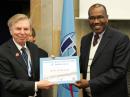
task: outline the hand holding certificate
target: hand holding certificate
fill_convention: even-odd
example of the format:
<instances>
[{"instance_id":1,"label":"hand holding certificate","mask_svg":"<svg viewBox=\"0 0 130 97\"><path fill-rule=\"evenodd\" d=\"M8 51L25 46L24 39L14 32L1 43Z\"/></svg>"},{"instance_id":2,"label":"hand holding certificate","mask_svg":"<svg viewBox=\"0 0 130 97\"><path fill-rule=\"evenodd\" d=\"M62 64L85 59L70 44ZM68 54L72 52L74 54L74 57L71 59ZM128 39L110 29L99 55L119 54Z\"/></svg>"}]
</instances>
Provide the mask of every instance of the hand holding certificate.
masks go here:
<instances>
[{"instance_id":1,"label":"hand holding certificate","mask_svg":"<svg viewBox=\"0 0 130 97\"><path fill-rule=\"evenodd\" d=\"M57 84L70 83L74 83L79 80L80 80L80 76L79 63L79 57L77 56L74 56L70 57L63 57L47 58L40 58L40 80L47 80L53 83Z\"/></svg>"}]
</instances>

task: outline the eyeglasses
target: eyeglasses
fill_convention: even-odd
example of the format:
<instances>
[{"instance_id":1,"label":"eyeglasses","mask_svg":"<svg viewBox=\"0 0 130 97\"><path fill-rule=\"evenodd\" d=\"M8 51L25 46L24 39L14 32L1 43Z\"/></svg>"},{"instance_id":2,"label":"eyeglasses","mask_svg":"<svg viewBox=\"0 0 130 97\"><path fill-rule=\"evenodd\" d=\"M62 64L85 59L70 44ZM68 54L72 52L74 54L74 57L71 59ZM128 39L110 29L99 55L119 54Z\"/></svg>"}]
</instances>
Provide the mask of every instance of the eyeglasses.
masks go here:
<instances>
[{"instance_id":1,"label":"eyeglasses","mask_svg":"<svg viewBox=\"0 0 130 97\"><path fill-rule=\"evenodd\" d=\"M94 20L98 19L96 20L101 20L105 18L104 16L90 16L89 19L90 20L94 21Z\"/></svg>"}]
</instances>

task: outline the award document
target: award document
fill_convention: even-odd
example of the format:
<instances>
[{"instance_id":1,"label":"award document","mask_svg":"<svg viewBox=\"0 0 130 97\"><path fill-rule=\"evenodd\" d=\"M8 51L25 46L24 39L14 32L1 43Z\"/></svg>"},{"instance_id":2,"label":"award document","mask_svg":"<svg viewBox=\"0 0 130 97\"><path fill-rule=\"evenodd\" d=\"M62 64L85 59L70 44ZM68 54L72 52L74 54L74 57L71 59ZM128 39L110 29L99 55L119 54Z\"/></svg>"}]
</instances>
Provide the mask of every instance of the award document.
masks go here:
<instances>
[{"instance_id":1,"label":"award document","mask_svg":"<svg viewBox=\"0 0 130 97\"><path fill-rule=\"evenodd\" d=\"M40 58L40 80L47 80L55 84L73 83L74 83L79 80L80 80L80 76L79 63L79 57L77 56L70 56L72 57L68 56L70 57L63 57L47 58Z\"/></svg>"}]
</instances>

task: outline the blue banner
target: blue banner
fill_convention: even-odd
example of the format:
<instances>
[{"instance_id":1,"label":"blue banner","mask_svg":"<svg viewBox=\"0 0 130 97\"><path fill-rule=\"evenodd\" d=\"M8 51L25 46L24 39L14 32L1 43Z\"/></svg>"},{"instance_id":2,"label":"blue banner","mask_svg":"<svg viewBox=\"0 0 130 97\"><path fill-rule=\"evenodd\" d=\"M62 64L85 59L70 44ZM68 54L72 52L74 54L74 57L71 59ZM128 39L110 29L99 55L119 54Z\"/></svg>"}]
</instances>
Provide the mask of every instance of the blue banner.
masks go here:
<instances>
[{"instance_id":1,"label":"blue banner","mask_svg":"<svg viewBox=\"0 0 130 97\"><path fill-rule=\"evenodd\" d=\"M77 39L75 39L76 35L75 31L74 16L74 11L73 0L64 0L63 3L62 19L61 32L61 45L60 52L61 56L75 56L77 55L76 48L75 40ZM79 93L78 95L78 88L73 85L69 84L62 84L58 86L58 88L57 97L78 97Z\"/></svg>"}]
</instances>

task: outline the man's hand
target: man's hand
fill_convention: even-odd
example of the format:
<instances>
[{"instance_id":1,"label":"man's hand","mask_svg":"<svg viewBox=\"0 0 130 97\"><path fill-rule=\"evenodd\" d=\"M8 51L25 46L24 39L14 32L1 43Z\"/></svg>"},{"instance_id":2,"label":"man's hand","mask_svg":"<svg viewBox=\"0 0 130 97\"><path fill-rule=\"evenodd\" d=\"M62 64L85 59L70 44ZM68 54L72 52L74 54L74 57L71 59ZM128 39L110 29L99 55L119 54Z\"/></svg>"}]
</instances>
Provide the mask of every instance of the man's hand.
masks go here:
<instances>
[{"instance_id":1,"label":"man's hand","mask_svg":"<svg viewBox=\"0 0 130 97\"><path fill-rule=\"evenodd\" d=\"M89 87L89 81L85 79L81 79L81 80L76 82L74 85L79 88L85 88Z\"/></svg>"},{"instance_id":2,"label":"man's hand","mask_svg":"<svg viewBox=\"0 0 130 97\"><path fill-rule=\"evenodd\" d=\"M51 88L54 84L46 80L40 80L42 81L38 81L37 84L37 88L40 89L47 89Z\"/></svg>"}]
</instances>

